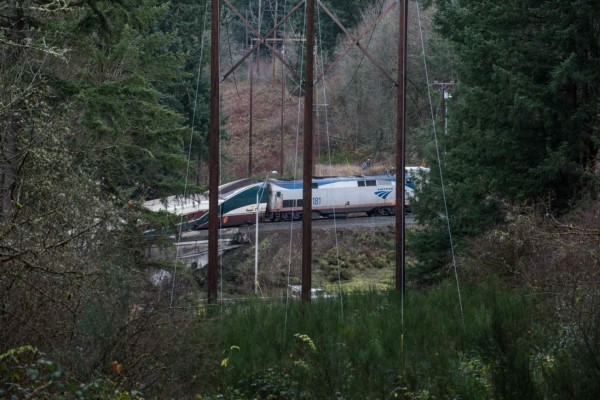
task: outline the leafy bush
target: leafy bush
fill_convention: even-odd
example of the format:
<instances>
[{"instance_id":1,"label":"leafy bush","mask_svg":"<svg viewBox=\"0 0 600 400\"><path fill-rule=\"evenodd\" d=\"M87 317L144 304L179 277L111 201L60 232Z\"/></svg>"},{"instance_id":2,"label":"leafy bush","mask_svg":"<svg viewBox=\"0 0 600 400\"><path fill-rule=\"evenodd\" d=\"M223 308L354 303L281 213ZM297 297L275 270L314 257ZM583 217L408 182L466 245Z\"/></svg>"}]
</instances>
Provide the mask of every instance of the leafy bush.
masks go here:
<instances>
[{"instance_id":1,"label":"leafy bush","mask_svg":"<svg viewBox=\"0 0 600 400\"><path fill-rule=\"evenodd\" d=\"M523 348L513 348L510 352L513 356L511 370L518 368L531 374L532 387L531 392L540 392L545 399L555 395L561 398L593 398L600 390L600 370L597 357L600 352L600 318L597 311L600 306L600 290L598 264L600 260L600 202L596 201L581 205L579 209L559 219L529 210L513 210L511 223L493 230L471 243L468 261L465 265L465 272L472 280L480 282L490 276L497 276L506 287L524 289L544 302L548 313L542 320L543 324L525 336L538 335L535 339L537 349L525 358ZM509 315L502 315L497 318L495 333L502 336L513 335L519 331L524 332L525 321L517 321Z\"/></svg>"},{"instance_id":2,"label":"leafy bush","mask_svg":"<svg viewBox=\"0 0 600 400\"><path fill-rule=\"evenodd\" d=\"M530 362L530 355L548 344L543 325L545 305L537 302L537 298L510 293L490 282L464 288L464 321L458 308L455 288L451 285L406 295L404 304L396 293L362 292L339 298L315 301L309 306L298 301L287 304L258 302L228 308L227 317L203 326L199 334L203 337L217 338L214 348L228 348L232 342L241 349L233 353L226 368L212 368L207 365L196 373L199 382L215 382L211 387L197 387L203 395L234 399L300 398L305 399L381 399L386 398L419 399L447 398L476 399L531 398L540 393ZM217 366L224 354L217 351L210 357Z\"/></svg>"},{"instance_id":3,"label":"leafy bush","mask_svg":"<svg viewBox=\"0 0 600 400\"><path fill-rule=\"evenodd\" d=\"M31 346L22 346L15 349L11 349L0 355L0 379L3 383L0 387L0 398L58 398L91 399L107 399L126 400L143 399L141 392L123 390L119 384L109 378L100 378L88 383L80 383L69 379L64 369L54 362L46 358L43 353Z\"/></svg>"}]
</instances>

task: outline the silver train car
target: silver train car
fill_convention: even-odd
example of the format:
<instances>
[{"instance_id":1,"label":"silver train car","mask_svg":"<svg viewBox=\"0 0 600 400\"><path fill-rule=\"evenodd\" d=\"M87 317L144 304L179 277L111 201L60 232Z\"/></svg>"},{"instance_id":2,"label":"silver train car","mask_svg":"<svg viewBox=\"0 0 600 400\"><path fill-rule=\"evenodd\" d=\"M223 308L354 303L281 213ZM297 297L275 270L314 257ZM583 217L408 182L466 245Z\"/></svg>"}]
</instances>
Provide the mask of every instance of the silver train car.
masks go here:
<instances>
[{"instance_id":1,"label":"silver train car","mask_svg":"<svg viewBox=\"0 0 600 400\"><path fill-rule=\"evenodd\" d=\"M312 218L344 217L351 213L365 213L369 215L396 215L396 177L388 175L369 176L325 177L312 179ZM270 179L268 183L268 198L264 219L269 221L290 220L297 220L302 218L303 198L302 200L303 180L295 180ZM409 184L405 184L406 207L414 193L414 188Z\"/></svg>"}]
</instances>

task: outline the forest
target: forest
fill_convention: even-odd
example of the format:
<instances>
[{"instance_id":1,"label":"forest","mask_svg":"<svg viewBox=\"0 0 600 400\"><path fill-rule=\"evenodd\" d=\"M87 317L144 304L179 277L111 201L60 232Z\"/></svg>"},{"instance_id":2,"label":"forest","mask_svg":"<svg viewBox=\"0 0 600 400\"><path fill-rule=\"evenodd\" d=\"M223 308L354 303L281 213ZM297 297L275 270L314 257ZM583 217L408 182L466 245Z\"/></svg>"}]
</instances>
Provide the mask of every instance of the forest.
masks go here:
<instances>
[{"instance_id":1,"label":"forest","mask_svg":"<svg viewBox=\"0 0 600 400\"><path fill-rule=\"evenodd\" d=\"M199 398L211 399L596 399L600 391L600 17L596 0L561 1L409 0L406 163L431 168L411 208L418 227L407 232L407 293L385 288L340 291L332 298L304 304L289 298L265 300L244 294L244 301L207 304L205 283L189 270L149 258L141 222L173 230L175 218L143 209L143 201L206 192L210 166L208 162L210 43L210 4L209 0L4 0L0 8L0 398L81 399ZM374 168L386 169L395 164L396 89L389 77L397 76L398 6L393 0L327 0L322 2L355 37L350 39L318 5L316 75L324 74L315 88L317 165L326 172L372 159ZM223 144L221 183L248 177L263 179L266 171L277 169L287 178L300 174L301 156L292 144L302 142L302 82L290 70L304 71L304 7L300 7L275 33L291 42L262 47L222 83L221 140ZM264 34L301 0L220 1L220 73L227 71L252 47L252 36L230 4ZM352 254L363 263L392 270L394 245L388 234L356 231L360 244ZM255 90L255 148L247 147L249 90ZM161 269L179 277L176 284L157 284L149 278ZM171 247L169 237L158 237L154 244ZM355 45L356 37L378 65ZM279 51L291 68L284 67L273 51ZM248 168L248 151L253 152L255 166ZM286 147L279 150L279 140L284 131ZM359 272L357 260L343 260ZM346 50L346 56L326 70Z\"/></svg>"}]
</instances>

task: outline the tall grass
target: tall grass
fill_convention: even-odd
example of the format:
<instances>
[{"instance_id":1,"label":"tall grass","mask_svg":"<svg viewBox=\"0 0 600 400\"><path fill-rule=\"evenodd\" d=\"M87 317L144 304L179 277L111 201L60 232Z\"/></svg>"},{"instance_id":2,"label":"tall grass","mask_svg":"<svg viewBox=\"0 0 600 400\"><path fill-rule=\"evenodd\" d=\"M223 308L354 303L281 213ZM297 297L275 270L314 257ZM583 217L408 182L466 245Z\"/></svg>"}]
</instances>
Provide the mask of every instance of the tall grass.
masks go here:
<instances>
[{"instance_id":1,"label":"tall grass","mask_svg":"<svg viewBox=\"0 0 600 400\"><path fill-rule=\"evenodd\" d=\"M535 298L507 292L490 283L480 286L471 286L464 289L464 319L460 313L453 285L443 285L436 289L407 293L403 304L398 292L366 292L344 296L343 305L339 298L314 301L308 305L295 300L287 303L267 303L259 301L231 306L218 316L203 321L198 332L199 337L211 338L213 349L210 364L197 374L199 393L227 398L290 399L380 399L393 398L416 399L439 398L479 399L496 398L536 398L535 385L528 366L529 358L535 346L545 346L532 332L541 317Z\"/></svg>"}]
</instances>

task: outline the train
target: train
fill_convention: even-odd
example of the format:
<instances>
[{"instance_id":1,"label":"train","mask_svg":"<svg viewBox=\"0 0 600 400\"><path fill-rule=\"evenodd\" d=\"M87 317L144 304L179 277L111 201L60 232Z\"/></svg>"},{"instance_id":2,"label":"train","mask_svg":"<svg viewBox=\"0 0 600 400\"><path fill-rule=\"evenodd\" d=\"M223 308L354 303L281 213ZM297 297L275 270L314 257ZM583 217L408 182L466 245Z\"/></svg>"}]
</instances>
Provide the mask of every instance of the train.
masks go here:
<instances>
[{"instance_id":1,"label":"train","mask_svg":"<svg viewBox=\"0 0 600 400\"><path fill-rule=\"evenodd\" d=\"M299 220L303 218L303 179L278 179L272 178L261 181L247 178L225 184L219 187L219 224L223 228L255 223L257 211L260 222ZM359 213L370 216L381 215L396 215L396 176L393 172L376 175L312 177L312 219L333 218L340 218ZM207 196L197 195L185 198L173 196L164 199L145 202L144 207L153 211L163 210L181 217L178 226L179 231L208 229L209 203ZM418 167L407 167L405 186L405 205L407 209L415 195L415 189L419 177L428 172L428 168Z\"/></svg>"}]
</instances>

